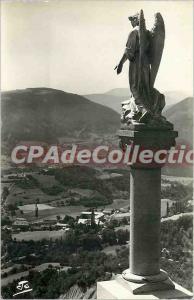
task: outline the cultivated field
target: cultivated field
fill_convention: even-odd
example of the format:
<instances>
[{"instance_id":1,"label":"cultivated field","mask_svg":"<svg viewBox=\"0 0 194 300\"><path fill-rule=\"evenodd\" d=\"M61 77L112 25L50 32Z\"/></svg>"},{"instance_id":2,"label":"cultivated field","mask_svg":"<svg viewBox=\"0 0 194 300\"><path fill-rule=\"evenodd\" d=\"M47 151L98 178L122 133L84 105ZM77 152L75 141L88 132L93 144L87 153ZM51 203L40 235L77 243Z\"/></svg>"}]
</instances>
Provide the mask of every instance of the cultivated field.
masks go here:
<instances>
[{"instance_id":1,"label":"cultivated field","mask_svg":"<svg viewBox=\"0 0 194 300\"><path fill-rule=\"evenodd\" d=\"M28 205L19 206L17 207L25 213L26 212L35 211L35 205L33 204L26 204ZM55 208L51 206L46 204L37 204L38 208L39 211L48 209L52 209Z\"/></svg>"},{"instance_id":2,"label":"cultivated field","mask_svg":"<svg viewBox=\"0 0 194 300\"><path fill-rule=\"evenodd\" d=\"M21 240L28 241L30 240L37 241L44 239L48 239L46 240L52 239L65 238L66 234L65 231L61 230L55 231L51 231L48 230L44 231L37 231L29 232L31 231L25 232L21 232L17 234L12 234L12 238L13 240L16 239L16 241L23 241Z\"/></svg>"}]
</instances>

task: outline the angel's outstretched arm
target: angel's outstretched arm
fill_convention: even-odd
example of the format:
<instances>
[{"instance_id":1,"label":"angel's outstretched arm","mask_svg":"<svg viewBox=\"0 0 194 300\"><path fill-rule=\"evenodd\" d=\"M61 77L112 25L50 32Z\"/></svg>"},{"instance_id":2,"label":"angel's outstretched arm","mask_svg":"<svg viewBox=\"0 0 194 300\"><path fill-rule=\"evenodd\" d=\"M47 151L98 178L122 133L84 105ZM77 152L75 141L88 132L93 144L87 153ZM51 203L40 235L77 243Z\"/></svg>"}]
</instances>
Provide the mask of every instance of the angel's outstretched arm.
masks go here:
<instances>
[{"instance_id":1,"label":"angel's outstretched arm","mask_svg":"<svg viewBox=\"0 0 194 300\"><path fill-rule=\"evenodd\" d=\"M127 61L128 58L127 57L126 49L121 59L119 64L123 64L122 65Z\"/></svg>"},{"instance_id":2,"label":"angel's outstretched arm","mask_svg":"<svg viewBox=\"0 0 194 300\"><path fill-rule=\"evenodd\" d=\"M117 70L117 74L120 74L122 72L123 64L126 62L127 58L126 51L125 51L119 63L115 68Z\"/></svg>"},{"instance_id":3,"label":"angel's outstretched arm","mask_svg":"<svg viewBox=\"0 0 194 300\"><path fill-rule=\"evenodd\" d=\"M123 65L127 60L132 61L134 61L135 57L135 53L137 48L137 33L136 31L132 31L129 35L126 46L125 51L117 67L116 66L117 72L118 75L122 70Z\"/></svg>"}]
</instances>

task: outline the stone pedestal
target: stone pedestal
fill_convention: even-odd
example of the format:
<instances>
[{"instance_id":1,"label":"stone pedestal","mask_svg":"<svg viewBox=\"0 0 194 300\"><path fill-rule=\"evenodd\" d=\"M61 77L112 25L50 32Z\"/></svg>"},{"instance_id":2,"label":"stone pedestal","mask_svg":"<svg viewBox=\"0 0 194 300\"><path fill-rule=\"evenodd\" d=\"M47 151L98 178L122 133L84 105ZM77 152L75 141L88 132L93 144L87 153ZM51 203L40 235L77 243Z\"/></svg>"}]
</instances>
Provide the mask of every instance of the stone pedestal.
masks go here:
<instances>
[{"instance_id":1,"label":"stone pedestal","mask_svg":"<svg viewBox=\"0 0 194 300\"><path fill-rule=\"evenodd\" d=\"M131 213L130 220L130 255L129 264L130 268L124 271L122 275L128 286L133 294L139 294L151 291L169 289L175 289L173 282L168 278L168 274L160 269L160 222L161 200L161 169L164 165L163 159L161 164L153 159L148 163L137 157L137 160L130 163L130 209ZM172 128L160 127L151 128L143 124L136 125L129 125L128 129L120 130L118 133L123 149L130 145L133 150L138 146L139 150L138 156L143 151L147 150L151 151L153 158L158 150L168 150L175 145L175 139L178 134Z\"/></svg>"},{"instance_id":2,"label":"stone pedestal","mask_svg":"<svg viewBox=\"0 0 194 300\"><path fill-rule=\"evenodd\" d=\"M173 283L173 284L175 288L170 290L162 290L162 289L155 291L150 292L146 292L139 294L134 294L131 290L131 286L137 284L126 281L121 275L117 275L117 276L114 280L98 282L97 285L97 299L102 300L109 299L126 299L131 300L135 299L139 300L148 299L146 300L157 299L191 299L193 295L191 292L185 289L179 285L175 283Z\"/></svg>"}]
</instances>

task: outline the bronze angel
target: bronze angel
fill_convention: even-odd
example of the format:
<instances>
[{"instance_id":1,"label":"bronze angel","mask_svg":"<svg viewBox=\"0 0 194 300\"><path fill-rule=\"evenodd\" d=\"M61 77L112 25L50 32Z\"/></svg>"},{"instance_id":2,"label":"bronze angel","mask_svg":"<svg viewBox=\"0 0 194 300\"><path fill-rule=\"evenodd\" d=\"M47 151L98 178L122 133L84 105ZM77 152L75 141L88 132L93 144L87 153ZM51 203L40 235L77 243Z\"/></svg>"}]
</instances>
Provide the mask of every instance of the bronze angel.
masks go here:
<instances>
[{"instance_id":1,"label":"bronze angel","mask_svg":"<svg viewBox=\"0 0 194 300\"><path fill-rule=\"evenodd\" d=\"M140 12L128 18L131 22L133 28L128 37L124 54L119 63L115 68L118 75L122 70L123 64L129 59L129 84L131 93L131 97L129 100L122 102L122 114L121 119L123 123L131 124L132 123L149 123L154 121L157 122L166 122L164 117L160 116L165 104L165 97L156 89L154 87L155 80L157 75L164 47L165 33L165 27L163 19L160 13L156 13L154 26L151 31L147 30L144 17L143 10L140 11Z\"/></svg>"}]
</instances>

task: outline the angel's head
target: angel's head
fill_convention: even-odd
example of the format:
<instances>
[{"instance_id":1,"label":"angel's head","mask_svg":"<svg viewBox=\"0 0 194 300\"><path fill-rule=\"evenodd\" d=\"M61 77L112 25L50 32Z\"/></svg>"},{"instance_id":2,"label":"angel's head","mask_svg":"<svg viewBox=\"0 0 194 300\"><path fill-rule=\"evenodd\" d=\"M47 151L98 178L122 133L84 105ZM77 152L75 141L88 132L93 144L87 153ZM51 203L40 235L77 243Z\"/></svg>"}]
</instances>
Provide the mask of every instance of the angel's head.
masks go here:
<instances>
[{"instance_id":1,"label":"angel's head","mask_svg":"<svg viewBox=\"0 0 194 300\"><path fill-rule=\"evenodd\" d=\"M139 25L139 13L135 13L137 14L128 17L129 21L130 20L132 27L135 27Z\"/></svg>"}]
</instances>

